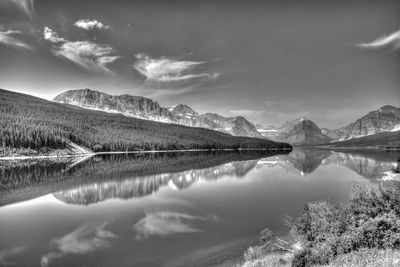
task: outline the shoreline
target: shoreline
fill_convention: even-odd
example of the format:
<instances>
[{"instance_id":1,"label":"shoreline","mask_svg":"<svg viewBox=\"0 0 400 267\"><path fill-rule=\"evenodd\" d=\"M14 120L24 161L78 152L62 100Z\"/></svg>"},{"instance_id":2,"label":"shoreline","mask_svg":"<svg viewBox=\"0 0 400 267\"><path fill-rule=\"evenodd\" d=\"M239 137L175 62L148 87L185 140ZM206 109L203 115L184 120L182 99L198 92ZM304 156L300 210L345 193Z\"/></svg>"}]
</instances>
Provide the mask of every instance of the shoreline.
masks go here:
<instances>
[{"instance_id":1,"label":"shoreline","mask_svg":"<svg viewBox=\"0 0 400 267\"><path fill-rule=\"evenodd\" d=\"M315 145L317 146L309 147L312 148L318 149L333 150L368 150L387 151L400 151L400 148L396 148L388 149L380 147L371 146L363 147L348 147L344 146L338 147L325 146L321 146Z\"/></svg>"},{"instance_id":2,"label":"shoreline","mask_svg":"<svg viewBox=\"0 0 400 267\"><path fill-rule=\"evenodd\" d=\"M45 155L23 156L0 156L0 161L15 160L40 159L64 158L73 157L90 157L98 155L111 154L131 154L148 153L152 153L187 152L195 152L218 151L291 151L294 149L277 149L273 148L269 149L260 148L258 149L198 149L176 150L157 150L135 151L115 151L103 152L81 153L72 154L56 155Z\"/></svg>"}]
</instances>

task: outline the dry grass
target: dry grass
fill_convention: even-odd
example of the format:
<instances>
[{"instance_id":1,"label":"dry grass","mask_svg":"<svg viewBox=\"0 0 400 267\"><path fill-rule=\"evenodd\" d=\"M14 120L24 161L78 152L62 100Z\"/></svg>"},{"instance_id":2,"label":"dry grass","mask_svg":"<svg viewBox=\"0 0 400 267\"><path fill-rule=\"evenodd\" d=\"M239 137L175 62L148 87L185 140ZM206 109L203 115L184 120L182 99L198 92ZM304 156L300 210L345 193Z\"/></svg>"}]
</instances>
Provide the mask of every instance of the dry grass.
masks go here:
<instances>
[{"instance_id":1,"label":"dry grass","mask_svg":"<svg viewBox=\"0 0 400 267\"><path fill-rule=\"evenodd\" d=\"M241 267L290 267L292 264L293 254L289 253L268 253L259 246L253 246L248 249L244 254L244 258L245 260Z\"/></svg>"},{"instance_id":2,"label":"dry grass","mask_svg":"<svg viewBox=\"0 0 400 267\"><path fill-rule=\"evenodd\" d=\"M333 260L329 265L324 265L324 267L362 267L366 266L371 267L395 267L400 266L400 251L387 249L388 250L368 249L364 249L347 254L342 255Z\"/></svg>"}]
</instances>

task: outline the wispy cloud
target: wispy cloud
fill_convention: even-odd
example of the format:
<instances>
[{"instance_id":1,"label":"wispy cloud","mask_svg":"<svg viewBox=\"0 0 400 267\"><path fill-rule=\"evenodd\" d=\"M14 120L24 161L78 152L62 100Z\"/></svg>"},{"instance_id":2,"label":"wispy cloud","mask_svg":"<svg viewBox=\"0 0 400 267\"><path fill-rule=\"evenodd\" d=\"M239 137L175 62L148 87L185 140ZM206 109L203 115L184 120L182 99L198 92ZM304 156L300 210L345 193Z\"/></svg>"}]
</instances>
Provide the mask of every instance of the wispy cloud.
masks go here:
<instances>
[{"instance_id":1,"label":"wispy cloud","mask_svg":"<svg viewBox=\"0 0 400 267\"><path fill-rule=\"evenodd\" d=\"M264 115L266 112L265 110L259 110L247 109L244 109L240 110L230 110L231 113L238 116L238 115L247 117L247 116L251 117L260 116Z\"/></svg>"},{"instance_id":2,"label":"wispy cloud","mask_svg":"<svg viewBox=\"0 0 400 267\"><path fill-rule=\"evenodd\" d=\"M190 215L190 214L175 212L169 212L165 211L163 212L146 213L145 217L138 221L132 228L137 232L136 239L142 239L154 235L164 236L179 233L189 233L198 232L202 230L192 227L183 221L198 220L205 220L204 217Z\"/></svg>"},{"instance_id":3,"label":"wispy cloud","mask_svg":"<svg viewBox=\"0 0 400 267\"><path fill-rule=\"evenodd\" d=\"M141 74L145 76L147 81L162 82L179 82L186 81L198 78L213 79L217 79L220 74L218 73L207 73L201 71L201 66L207 63L203 61L193 61L183 60L179 58L166 57L156 58L152 58L145 54L142 53L135 55L136 61L134 64L134 68Z\"/></svg>"},{"instance_id":4,"label":"wispy cloud","mask_svg":"<svg viewBox=\"0 0 400 267\"><path fill-rule=\"evenodd\" d=\"M15 35L19 35L23 32L11 30L3 31L0 30L0 43L11 47L16 48L31 50L32 48L31 46L24 42L18 39Z\"/></svg>"},{"instance_id":5,"label":"wispy cloud","mask_svg":"<svg viewBox=\"0 0 400 267\"><path fill-rule=\"evenodd\" d=\"M91 71L102 71L108 73L114 73L106 66L119 58L119 56L112 55L114 50L111 46L107 45L98 44L87 41L77 41L75 42L67 42L63 44L57 48L53 50L54 54L58 56L63 57L75 63L85 69Z\"/></svg>"},{"instance_id":6,"label":"wispy cloud","mask_svg":"<svg viewBox=\"0 0 400 267\"><path fill-rule=\"evenodd\" d=\"M34 0L4 0L13 4L23 13L31 19L33 18L35 12L34 9Z\"/></svg>"},{"instance_id":7,"label":"wispy cloud","mask_svg":"<svg viewBox=\"0 0 400 267\"><path fill-rule=\"evenodd\" d=\"M59 36L56 32L46 26L43 33L44 39L52 43L53 47L52 51L54 55L67 59L72 62L85 69L89 71L101 72L110 73L114 73L108 68L108 64L109 64L121 57L116 55L114 48L109 45L105 44L99 44L88 41L70 41L63 38Z\"/></svg>"},{"instance_id":8,"label":"wispy cloud","mask_svg":"<svg viewBox=\"0 0 400 267\"><path fill-rule=\"evenodd\" d=\"M41 266L43 267L48 266L55 260L68 254L85 254L99 249L103 249L109 247L111 240L117 237L114 233L104 228L108 225L108 221L100 225L89 225L83 226L68 234L60 238L53 239L50 244L52 249L51 251L41 257Z\"/></svg>"},{"instance_id":9,"label":"wispy cloud","mask_svg":"<svg viewBox=\"0 0 400 267\"><path fill-rule=\"evenodd\" d=\"M380 48L388 46L392 46L395 50L400 48L400 30L390 34L382 36L370 42L357 44L357 46L364 48Z\"/></svg>"},{"instance_id":10,"label":"wispy cloud","mask_svg":"<svg viewBox=\"0 0 400 267\"><path fill-rule=\"evenodd\" d=\"M104 24L96 20L87 19L83 19L75 22L74 25L75 26L82 29L87 30L91 30L95 29L104 30L110 29L110 26Z\"/></svg>"}]
</instances>

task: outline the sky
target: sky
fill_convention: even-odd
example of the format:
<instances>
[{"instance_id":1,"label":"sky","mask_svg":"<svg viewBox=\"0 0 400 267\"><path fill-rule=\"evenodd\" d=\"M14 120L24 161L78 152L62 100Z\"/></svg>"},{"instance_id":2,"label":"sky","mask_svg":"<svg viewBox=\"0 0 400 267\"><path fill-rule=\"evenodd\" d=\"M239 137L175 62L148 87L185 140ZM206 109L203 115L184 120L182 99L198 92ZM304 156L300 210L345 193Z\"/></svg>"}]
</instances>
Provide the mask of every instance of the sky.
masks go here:
<instances>
[{"instance_id":1,"label":"sky","mask_svg":"<svg viewBox=\"0 0 400 267\"><path fill-rule=\"evenodd\" d=\"M306 117L316 122L320 127L339 128L384 105L400 106L400 1L351 0L346 1L308 0L241 1L225 0L142 0L0 0L0 88L35 95L49 100L65 90L87 88L115 95L128 94L149 97L166 107L182 103L190 106L199 113L214 112L226 116L242 115L254 123L277 126L300 117Z\"/></svg>"}]
</instances>

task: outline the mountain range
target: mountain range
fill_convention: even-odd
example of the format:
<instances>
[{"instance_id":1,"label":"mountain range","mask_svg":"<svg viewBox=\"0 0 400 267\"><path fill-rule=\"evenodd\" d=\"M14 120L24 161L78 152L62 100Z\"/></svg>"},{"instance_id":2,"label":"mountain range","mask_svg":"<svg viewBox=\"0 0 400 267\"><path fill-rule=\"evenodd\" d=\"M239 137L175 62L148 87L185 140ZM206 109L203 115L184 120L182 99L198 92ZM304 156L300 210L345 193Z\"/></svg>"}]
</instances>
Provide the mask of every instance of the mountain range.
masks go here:
<instances>
[{"instance_id":1,"label":"mountain range","mask_svg":"<svg viewBox=\"0 0 400 267\"><path fill-rule=\"evenodd\" d=\"M291 149L290 145L265 139L245 136L233 136L229 134L203 128L195 128L182 125L140 119L114 112L106 112L87 109L71 105L62 104L27 95L0 89L0 156L10 156L57 155L61 152L65 154L85 154L95 152L124 151L210 149ZM137 105L130 105L126 103L139 103L139 111L156 116L155 109L148 106L158 107L158 104L142 98L135 98L128 96L123 96L124 102L119 98L114 102L118 108L125 107L133 113ZM164 109L159 108L159 115L163 114ZM101 104L95 107L102 109L105 104ZM101 103L110 103L107 98Z\"/></svg>"},{"instance_id":2,"label":"mountain range","mask_svg":"<svg viewBox=\"0 0 400 267\"><path fill-rule=\"evenodd\" d=\"M334 145L338 142L378 134L384 132L395 132L400 130L400 108L388 105L382 107L378 110L370 112L361 118L341 128L332 130L325 128L321 128L314 122L304 117L289 121L278 127L270 125L264 126L250 122L245 118L241 116L231 117L227 117L214 113L199 114L190 107L184 104L179 104L168 108L162 107L155 101L151 99L139 96L123 95L118 96L110 95L90 89L80 89L76 90L69 90L55 97L53 101L66 104L75 105L84 108L103 111L111 113L120 113L126 116L161 122L165 122L193 127L205 128L227 133L236 136L263 137L278 142L285 142L294 145L299 145L306 146L313 145L330 144ZM363 146L367 145L365 140L357 144ZM374 139L374 144L377 145L377 140L381 135ZM395 133L393 139L399 139ZM358 146L354 141L352 146Z\"/></svg>"},{"instance_id":3,"label":"mountain range","mask_svg":"<svg viewBox=\"0 0 400 267\"><path fill-rule=\"evenodd\" d=\"M120 113L126 116L161 122L171 123L193 127L198 127L210 129L228 133L235 136L261 137L261 135L257 130L254 125L241 116L233 117L226 117L213 113L199 114L187 105L181 104L168 108L162 107L155 101L151 99L139 96L123 95L115 96L88 89L81 89L79 90L69 90L55 97L53 101L66 104L74 105L89 109L100 110L111 113Z\"/></svg>"}]
</instances>

